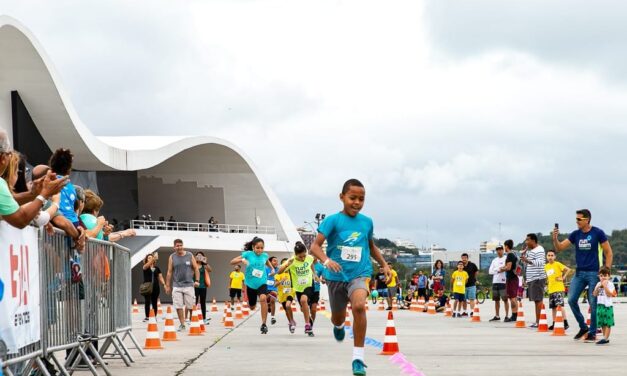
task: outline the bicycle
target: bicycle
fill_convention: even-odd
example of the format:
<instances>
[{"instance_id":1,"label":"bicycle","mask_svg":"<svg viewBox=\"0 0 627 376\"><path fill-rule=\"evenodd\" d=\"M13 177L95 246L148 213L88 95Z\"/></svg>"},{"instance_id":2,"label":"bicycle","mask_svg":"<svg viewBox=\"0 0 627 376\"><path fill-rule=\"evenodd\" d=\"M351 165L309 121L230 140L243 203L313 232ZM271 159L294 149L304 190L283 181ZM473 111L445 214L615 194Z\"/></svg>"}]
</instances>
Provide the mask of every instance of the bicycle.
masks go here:
<instances>
[{"instance_id":1,"label":"bicycle","mask_svg":"<svg viewBox=\"0 0 627 376\"><path fill-rule=\"evenodd\" d=\"M485 302L486 298L490 300L491 292L490 288L481 288L479 283L477 283L477 289L476 300L477 300L479 304L483 304Z\"/></svg>"}]
</instances>

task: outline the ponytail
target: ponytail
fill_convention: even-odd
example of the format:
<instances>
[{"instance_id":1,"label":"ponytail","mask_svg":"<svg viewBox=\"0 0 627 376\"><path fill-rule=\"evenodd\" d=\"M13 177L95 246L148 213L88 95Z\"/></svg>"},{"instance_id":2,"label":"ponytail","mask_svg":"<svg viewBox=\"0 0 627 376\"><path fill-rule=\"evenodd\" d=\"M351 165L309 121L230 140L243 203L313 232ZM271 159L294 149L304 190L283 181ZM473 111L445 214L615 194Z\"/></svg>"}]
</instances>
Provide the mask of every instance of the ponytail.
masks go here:
<instances>
[{"instance_id":1,"label":"ponytail","mask_svg":"<svg viewBox=\"0 0 627 376\"><path fill-rule=\"evenodd\" d=\"M244 249L245 251L249 250L253 250L256 244L260 242L265 244L264 240L263 239L258 237L254 237L252 240L244 244Z\"/></svg>"},{"instance_id":2,"label":"ponytail","mask_svg":"<svg viewBox=\"0 0 627 376\"><path fill-rule=\"evenodd\" d=\"M305 245L300 241L297 241L294 248L294 252L295 254L299 254L307 251L307 249Z\"/></svg>"}]
</instances>

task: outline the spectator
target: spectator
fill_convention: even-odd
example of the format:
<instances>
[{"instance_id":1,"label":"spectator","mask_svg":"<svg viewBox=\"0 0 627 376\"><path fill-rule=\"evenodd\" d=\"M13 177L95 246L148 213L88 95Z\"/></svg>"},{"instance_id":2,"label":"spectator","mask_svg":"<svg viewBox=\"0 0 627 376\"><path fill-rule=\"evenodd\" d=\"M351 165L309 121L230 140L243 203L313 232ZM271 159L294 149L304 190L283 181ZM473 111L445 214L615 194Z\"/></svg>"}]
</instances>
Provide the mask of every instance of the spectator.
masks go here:
<instances>
[{"instance_id":1,"label":"spectator","mask_svg":"<svg viewBox=\"0 0 627 376\"><path fill-rule=\"evenodd\" d=\"M180 324L178 328L178 332L186 330L185 321L186 314L184 310L192 310L195 300L195 293L194 288L199 286L199 282L200 276L198 264L192 254L184 249L183 242L181 239L174 239L174 251L170 256L168 262L168 268L165 288L166 294L172 294L173 304L176 309Z\"/></svg>"},{"instance_id":2,"label":"spectator","mask_svg":"<svg viewBox=\"0 0 627 376\"><path fill-rule=\"evenodd\" d=\"M418 293L418 297L423 297L426 301L427 297L427 294L428 280L427 276L423 274L423 271L419 271L417 283Z\"/></svg>"},{"instance_id":3,"label":"spectator","mask_svg":"<svg viewBox=\"0 0 627 376\"><path fill-rule=\"evenodd\" d=\"M504 254L504 248L501 246L496 247L497 257L493 259L489 268L489 274L493 275L492 286L492 298L495 304L495 316L490 321L500 321L500 302L502 299L505 309L505 318L509 317L508 296L506 290L506 274L503 270L506 262L506 257Z\"/></svg>"},{"instance_id":4,"label":"spectator","mask_svg":"<svg viewBox=\"0 0 627 376\"><path fill-rule=\"evenodd\" d=\"M156 316L158 309L158 300L160 293L160 283L165 286L165 282L161 270L157 265L158 259L158 255L156 251L154 254L149 254L144 258L143 273L143 283L152 283L152 288L149 294L144 295L145 315L145 319L142 321L147 322L149 319L150 309L151 305Z\"/></svg>"},{"instance_id":5,"label":"spectator","mask_svg":"<svg viewBox=\"0 0 627 376\"><path fill-rule=\"evenodd\" d=\"M207 260L203 252L199 251L194 255L199 266L199 286L195 290L195 303L196 305L200 304L203 319L205 324L209 324L209 318L207 318L206 309L206 304L207 290L211 285L210 275L209 274L213 269L208 265Z\"/></svg>"},{"instance_id":6,"label":"spectator","mask_svg":"<svg viewBox=\"0 0 627 376\"><path fill-rule=\"evenodd\" d=\"M116 242L126 237L131 237L136 235L135 230L131 229L113 232L114 227L108 223L105 217L99 215L101 209L104 204L101 198L89 189L82 192L82 188L76 186L77 196L77 201L79 204L79 218L86 229L87 237Z\"/></svg>"},{"instance_id":7,"label":"spectator","mask_svg":"<svg viewBox=\"0 0 627 376\"><path fill-rule=\"evenodd\" d=\"M442 312L446 309L446 305L449 301L449 298L444 294L444 290L445 289L441 288L437 290L436 291L436 295L435 302L436 312Z\"/></svg>"},{"instance_id":8,"label":"spectator","mask_svg":"<svg viewBox=\"0 0 627 376\"><path fill-rule=\"evenodd\" d=\"M517 269L518 259L513 250L513 240L509 239L504 242L504 249L506 254L507 254L504 267L502 267L500 271L506 273L506 293L509 299L511 308L512 316L504 318L504 322L517 322L518 300L518 295L519 277L516 271Z\"/></svg>"},{"instance_id":9,"label":"spectator","mask_svg":"<svg viewBox=\"0 0 627 376\"><path fill-rule=\"evenodd\" d=\"M443 260L436 260L434 266L434 270L432 274L433 284L433 291L437 292L441 289L445 290L445 280L446 272L444 268Z\"/></svg>"},{"instance_id":10,"label":"spectator","mask_svg":"<svg viewBox=\"0 0 627 376\"><path fill-rule=\"evenodd\" d=\"M617 296L616 290L614 285L610 280L610 269L606 267L602 267L599 272L600 282L598 282L592 294L597 298L598 304L598 325L601 327L604 338L595 343L598 345L605 345L610 343L609 339L611 331L611 327L615 326L613 307L613 297Z\"/></svg>"},{"instance_id":11,"label":"spectator","mask_svg":"<svg viewBox=\"0 0 627 376\"><path fill-rule=\"evenodd\" d=\"M478 273L479 269L473 262L469 261L469 256L466 252L461 256L464 266L464 270L468 274L468 278L466 282L465 301L464 299L463 306L464 311L461 316L469 316L467 302L470 301L470 317L472 317L476 300L476 286Z\"/></svg>"},{"instance_id":12,"label":"spectator","mask_svg":"<svg viewBox=\"0 0 627 376\"><path fill-rule=\"evenodd\" d=\"M555 260L555 250L549 250L546 255L547 259L547 262L545 266L545 271L547 276L549 299L549 308L552 309L552 314L553 324L549 327L549 331L554 329L555 320L558 307L564 308L565 282L566 278L571 271L572 270L559 262ZM569 327L568 321L566 318L566 313L563 311L564 327L566 331Z\"/></svg>"},{"instance_id":13,"label":"spectator","mask_svg":"<svg viewBox=\"0 0 627 376\"><path fill-rule=\"evenodd\" d=\"M386 283L388 291L388 306L389 304L388 311L393 304L393 299L397 294L399 289L400 281L397 273L392 267L391 263L387 263L390 270L390 276Z\"/></svg>"},{"instance_id":14,"label":"spectator","mask_svg":"<svg viewBox=\"0 0 627 376\"><path fill-rule=\"evenodd\" d=\"M78 216L75 210L76 192L75 187L69 179L61 191L59 212L77 227L79 224ZM57 174L57 178L70 175L72 169L73 155L69 149L60 148L56 150L50 159L49 165L53 172Z\"/></svg>"},{"instance_id":15,"label":"spectator","mask_svg":"<svg viewBox=\"0 0 627 376\"><path fill-rule=\"evenodd\" d=\"M554 247L557 252L569 249L572 244L575 248L576 258L576 272L571 282L568 303L581 329L574 338L578 340L585 336L585 342L595 342L597 323L596 310L597 298L592 294L588 294L591 311L591 324L589 329L579 307L578 299L583 290L588 288L591 292L599 281L598 272L602 266L602 260L608 269L611 269L613 257L612 249L604 231L591 225L591 212L586 209L576 211L576 220L578 229L571 233L569 238L560 242L558 238L560 230L556 227L553 232L553 239Z\"/></svg>"},{"instance_id":16,"label":"spectator","mask_svg":"<svg viewBox=\"0 0 627 376\"><path fill-rule=\"evenodd\" d=\"M47 174L44 179L41 186L41 190L33 201L26 203L21 206L18 203L13 197L9 188L6 180L0 178L0 216L11 225L18 228L25 228L33 219L39 215L41 209L48 199L59 192L67 182L67 177L58 178L51 174ZM0 129L0 174L3 174L9 165L12 151L8 135L5 131Z\"/></svg>"},{"instance_id":17,"label":"spectator","mask_svg":"<svg viewBox=\"0 0 627 376\"><path fill-rule=\"evenodd\" d=\"M521 256L521 262L527 265L526 270L526 277L528 296L530 301L534 302L535 306L535 323L529 326L531 328L537 328L539 322L544 296L544 291L546 284L546 275L545 268L546 260L544 248L538 244L537 234L529 233L525 241L526 247Z\"/></svg>"},{"instance_id":18,"label":"spectator","mask_svg":"<svg viewBox=\"0 0 627 376\"><path fill-rule=\"evenodd\" d=\"M386 282L387 278L385 274L381 268L379 268L379 270L374 279L376 280L376 288L378 292L378 296L383 299L388 297L387 285ZM392 306L390 302L390 299L388 299L388 310L392 310Z\"/></svg>"},{"instance_id":19,"label":"spectator","mask_svg":"<svg viewBox=\"0 0 627 376\"><path fill-rule=\"evenodd\" d=\"M621 283L621 289L623 293L623 296L627 296L627 274L625 274L622 276Z\"/></svg>"},{"instance_id":20,"label":"spectator","mask_svg":"<svg viewBox=\"0 0 627 376\"><path fill-rule=\"evenodd\" d=\"M466 283L469 277L466 271L464 271L464 265L463 261L459 261L457 266L457 270L453 272L451 278L451 282L453 294L455 300L453 310L454 310L452 318L459 318L463 316L461 312L463 304L465 301Z\"/></svg>"}]
</instances>

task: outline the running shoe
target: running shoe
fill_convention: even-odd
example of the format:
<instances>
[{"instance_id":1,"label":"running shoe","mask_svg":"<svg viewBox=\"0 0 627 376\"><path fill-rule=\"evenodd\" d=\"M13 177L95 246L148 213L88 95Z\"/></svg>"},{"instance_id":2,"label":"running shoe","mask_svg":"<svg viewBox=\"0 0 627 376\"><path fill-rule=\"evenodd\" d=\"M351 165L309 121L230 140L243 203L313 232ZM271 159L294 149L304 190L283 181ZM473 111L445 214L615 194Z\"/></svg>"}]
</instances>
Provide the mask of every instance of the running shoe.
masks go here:
<instances>
[{"instance_id":1,"label":"running shoe","mask_svg":"<svg viewBox=\"0 0 627 376\"><path fill-rule=\"evenodd\" d=\"M186 326L181 324L177 329L177 332L182 332L186 330Z\"/></svg>"},{"instance_id":2,"label":"running shoe","mask_svg":"<svg viewBox=\"0 0 627 376\"><path fill-rule=\"evenodd\" d=\"M465 313L462 313L460 317L468 317L468 313L467 312L463 312Z\"/></svg>"},{"instance_id":3,"label":"running shoe","mask_svg":"<svg viewBox=\"0 0 627 376\"><path fill-rule=\"evenodd\" d=\"M591 335L588 333L584 340L585 343L592 343L596 342L596 335Z\"/></svg>"},{"instance_id":4,"label":"running shoe","mask_svg":"<svg viewBox=\"0 0 627 376\"><path fill-rule=\"evenodd\" d=\"M456 318L458 314L457 313L453 313L452 316L452 318Z\"/></svg>"},{"instance_id":5,"label":"running shoe","mask_svg":"<svg viewBox=\"0 0 627 376\"><path fill-rule=\"evenodd\" d=\"M389 307L385 309L388 311L392 310L392 307Z\"/></svg>"},{"instance_id":6,"label":"running shoe","mask_svg":"<svg viewBox=\"0 0 627 376\"><path fill-rule=\"evenodd\" d=\"M366 371L365 368L367 368L367 367L362 360L356 359L357 360L353 360L352 365L353 375L356 375L361 376L366 375Z\"/></svg>"},{"instance_id":7,"label":"running shoe","mask_svg":"<svg viewBox=\"0 0 627 376\"><path fill-rule=\"evenodd\" d=\"M530 325L527 327L530 329L536 329L538 328L538 324L536 323L534 323Z\"/></svg>"},{"instance_id":8,"label":"running shoe","mask_svg":"<svg viewBox=\"0 0 627 376\"><path fill-rule=\"evenodd\" d=\"M596 345L606 345L610 343L610 341L609 340L604 338L605 339L602 339L596 342Z\"/></svg>"},{"instance_id":9,"label":"running shoe","mask_svg":"<svg viewBox=\"0 0 627 376\"><path fill-rule=\"evenodd\" d=\"M262 324L260 328L261 334L267 334L268 332L268 328L266 324Z\"/></svg>"},{"instance_id":10,"label":"running shoe","mask_svg":"<svg viewBox=\"0 0 627 376\"><path fill-rule=\"evenodd\" d=\"M289 324L289 327L288 325L290 333L293 334L295 331L295 325L291 324Z\"/></svg>"},{"instance_id":11,"label":"running shoe","mask_svg":"<svg viewBox=\"0 0 627 376\"><path fill-rule=\"evenodd\" d=\"M271 323L272 325L276 324L277 320L276 321L275 317L272 317L271 319Z\"/></svg>"},{"instance_id":12,"label":"running shoe","mask_svg":"<svg viewBox=\"0 0 627 376\"><path fill-rule=\"evenodd\" d=\"M149 318L145 318L141 321L144 322L148 322L149 320Z\"/></svg>"},{"instance_id":13,"label":"running shoe","mask_svg":"<svg viewBox=\"0 0 627 376\"><path fill-rule=\"evenodd\" d=\"M204 324L207 325L211 324L210 323L210 318L208 318L204 320Z\"/></svg>"},{"instance_id":14,"label":"running shoe","mask_svg":"<svg viewBox=\"0 0 627 376\"><path fill-rule=\"evenodd\" d=\"M503 322L508 323L508 322L512 322L511 318L509 317L505 317L503 321Z\"/></svg>"},{"instance_id":15,"label":"running shoe","mask_svg":"<svg viewBox=\"0 0 627 376\"><path fill-rule=\"evenodd\" d=\"M305 334L306 334L311 337L315 335L314 334L312 330L312 328L310 324L306 324L305 327Z\"/></svg>"},{"instance_id":16,"label":"running shoe","mask_svg":"<svg viewBox=\"0 0 627 376\"><path fill-rule=\"evenodd\" d=\"M578 333L575 335L574 340L579 340L585 335L588 333L588 328L584 328L586 329L580 329Z\"/></svg>"},{"instance_id":17,"label":"running shoe","mask_svg":"<svg viewBox=\"0 0 627 376\"><path fill-rule=\"evenodd\" d=\"M564 323L564 328L565 330L569 329L569 325L567 320L565 320Z\"/></svg>"},{"instance_id":18,"label":"running shoe","mask_svg":"<svg viewBox=\"0 0 627 376\"><path fill-rule=\"evenodd\" d=\"M552 325L548 327L549 332L550 331L553 331L554 329L554 324L552 324Z\"/></svg>"},{"instance_id":19,"label":"running shoe","mask_svg":"<svg viewBox=\"0 0 627 376\"><path fill-rule=\"evenodd\" d=\"M335 339L339 342L343 341L345 337L345 331L344 327L340 328L337 328L335 325L333 328L333 332Z\"/></svg>"},{"instance_id":20,"label":"running shoe","mask_svg":"<svg viewBox=\"0 0 627 376\"><path fill-rule=\"evenodd\" d=\"M493 322L498 321L500 322L500 317L496 316L493 317L493 318L489 320L489 322Z\"/></svg>"}]
</instances>

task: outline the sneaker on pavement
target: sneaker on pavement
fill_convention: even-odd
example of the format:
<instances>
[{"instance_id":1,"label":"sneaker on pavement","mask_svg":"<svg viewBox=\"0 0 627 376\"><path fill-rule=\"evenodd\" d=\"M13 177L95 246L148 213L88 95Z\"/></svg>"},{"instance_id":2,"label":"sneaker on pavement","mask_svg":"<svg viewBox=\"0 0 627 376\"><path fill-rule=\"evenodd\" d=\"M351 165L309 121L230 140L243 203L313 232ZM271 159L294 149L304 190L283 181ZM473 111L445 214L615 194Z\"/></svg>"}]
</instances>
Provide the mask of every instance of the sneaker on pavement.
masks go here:
<instances>
[{"instance_id":1,"label":"sneaker on pavement","mask_svg":"<svg viewBox=\"0 0 627 376\"><path fill-rule=\"evenodd\" d=\"M527 327L531 329L536 329L538 328L538 324L536 323L534 323L530 325Z\"/></svg>"},{"instance_id":2,"label":"sneaker on pavement","mask_svg":"<svg viewBox=\"0 0 627 376\"><path fill-rule=\"evenodd\" d=\"M262 324L260 328L261 334L267 334L268 332L268 328L266 324Z\"/></svg>"},{"instance_id":3,"label":"sneaker on pavement","mask_svg":"<svg viewBox=\"0 0 627 376\"><path fill-rule=\"evenodd\" d=\"M509 317L505 317L503 321L503 322L508 323L508 322L512 322L511 318Z\"/></svg>"},{"instance_id":4,"label":"sneaker on pavement","mask_svg":"<svg viewBox=\"0 0 627 376\"><path fill-rule=\"evenodd\" d=\"M295 325L291 324L288 327L291 334L293 334L295 331Z\"/></svg>"},{"instance_id":5,"label":"sneaker on pavement","mask_svg":"<svg viewBox=\"0 0 627 376\"><path fill-rule=\"evenodd\" d=\"M554 330L554 324L552 324L552 325L548 327L549 332L550 331Z\"/></svg>"},{"instance_id":6,"label":"sneaker on pavement","mask_svg":"<svg viewBox=\"0 0 627 376\"><path fill-rule=\"evenodd\" d=\"M574 340L579 340L585 335L588 333L588 328L584 328L586 329L580 329L578 333L575 335Z\"/></svg>"},{"instance_id":7,"label":"sneaker on pavement","mask_svg":"<svg viewBox=\"0 0 627 376\"><path fill-rule=\"evenodd\" d=\"M385 309L388 311L392 310L392 307L389 307Z\"/></svg>"},{"instance_id":8,"label":"sneaker on pavement","mask_svg":"<svg viewBox=\"0 0 627 376\"><path fill-rule=\"evenodd\" d=\"M468 313L464 312L465 313L462 313L460 317L468 317Z\"/></svg>"},{"instance_id":9,"label":"sneaker on pavement","mask_svg":"<svg viewBox=\"0 0 627 376\"><path fill-rule=\"evenodd\" d=\"M177 329L177 332L182 332L186 330L186 326L181 324Z\"/></svg>"},{"instance_id":10,"label":"sneaker on pavement","mask_svg":"<svg viewBox=\"0 0 627 376\"><path fill-rule=\"evenodd\" d=\"M276 324L277 320L273 317L271 319L271 323L272 325Z\"/></svg>"},{"instance_id":11,"label":"sneaker on pavement","mask_svg":"<svg viewBox=\"0 0 627 376\"><path fill-rule=\"evenodd\" d=\"M589 334L585 336L584 342L587 343L592 343L596 342L596 335L591 335L588 333Z\"/></svg>"},{"instance_id":12,"label":"sneaker on pavement","mask_svg":"<svg viewBox=\"0 0 627 376\"><path fill-rule=\"evenodd\" d=\"M339 342L343 341L345 337L345 331L344 327L340 328L337 328L335 325L333 328L333 332L335 339Z\"/></svg>"},{"instance_id":13,"label":"sneaker on pavement","mask_svg":"<svg viewBox=\"0 0 627 376\"><path fill-rule=\"evenodd\" d=\"M596 345L606 345L610 343L610 341L609 340L604 338L605 339L602 339L596 342Z\"/></svg>"},{"instance_id":14,"label":"sneaker on pavement","mask_svg":"<svg viewBox=\"0 0 627 376\"><path fill-rule=\"evenodd\" d=\"M357 360L353 360L352 365L353 375L361 376L366 375L366 371L365 368L367 368L363 361L356 359Z\"/></svg>"},{"instance_id":15,"label":"sneaker on pavement","mask_svg":"<svg viewBox=\"0 0 627 376\"><path fill-rule=\"evenodd\" d=\"M569 327L568 321L565 320L564 324L564 328L566 331Z\"/></svg>"},{"instance_id":16,"label":"sneaker on pavement","mask_svg":"<svg viewBox=\"0 0 627 376\"><path fill-rule=\"evenodd\" d=\"M312 328L310 324L306 324L305 327L305 334L309 335L307 336L312 336L314 335L312 329Z\"/></svg>"},{"instance_id":17,"label":"sneaker on pavement","mask_svg":"<svg viewBox=\"0 0 627 376\"><path fill-rule=\"evenodd\" d=\"M148 322L149 320L149 318L145 318L141 321L144 322Z\"/></svg>"},{"instance_id":18,"label":"sneaker on pavement","mask_svg":"<svg viewBox=\"0 0 627 376\"><path fill-rule=\"evenodd\" d=\"M500 317L497 316L493 317L493 318L489 320L489 322L493 322L498 321L500 322Z\"/></svg>"}]
</instances>

